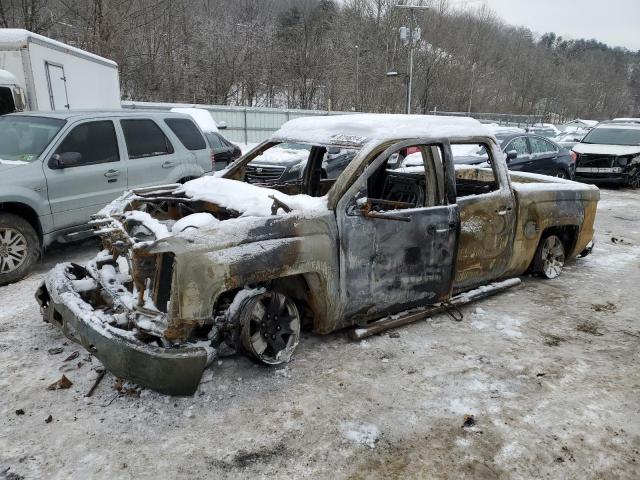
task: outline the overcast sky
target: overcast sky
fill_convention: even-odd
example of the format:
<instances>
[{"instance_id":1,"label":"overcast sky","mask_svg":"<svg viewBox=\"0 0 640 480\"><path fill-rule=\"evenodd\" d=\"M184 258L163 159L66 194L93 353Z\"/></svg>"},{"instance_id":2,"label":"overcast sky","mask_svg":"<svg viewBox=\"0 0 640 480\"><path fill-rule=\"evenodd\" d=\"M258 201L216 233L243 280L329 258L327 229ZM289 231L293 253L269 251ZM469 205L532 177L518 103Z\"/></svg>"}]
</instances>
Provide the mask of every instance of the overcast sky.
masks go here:
<instances>
[{"instance_id":1,"label":"overcast sky","mask_svg":"<svg viewBox=\"0 0 640 480\"><path fill-rule=\"evenodd\" d=\"M538 33L553 32L566 38L594 38L611 46L622 46L632 50L640 50L640 0L481 0L467 3L468 7L477 6L483 1L508 23L525 26ZM452 3L466 3L461 0L452 0Z\"/></svg>"}]
</instances>

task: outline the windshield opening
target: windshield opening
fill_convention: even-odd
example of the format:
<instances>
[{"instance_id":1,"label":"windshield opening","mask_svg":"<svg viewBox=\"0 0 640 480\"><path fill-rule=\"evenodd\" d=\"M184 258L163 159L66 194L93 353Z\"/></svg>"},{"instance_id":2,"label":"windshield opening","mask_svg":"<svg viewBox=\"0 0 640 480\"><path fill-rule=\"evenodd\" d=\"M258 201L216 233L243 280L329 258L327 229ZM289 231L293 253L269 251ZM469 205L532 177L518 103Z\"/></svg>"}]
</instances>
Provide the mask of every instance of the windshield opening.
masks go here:
<instances>
[{"instance_id":1,"label":"windshield opening","mask_svg":"<svg viewBox=\"0 0 640 480\"><path fill-rule=\"evenodd\" d=\"M0 117L0 161L27 162L31 162L38 158L61 129L66 122L65 120L41 117L11 116Z\"/></svg>"},{"instance_id":2,"label":"windshield opening","mask_svg":"<svg viewBox=\"0 0 640 480\"><path fill-rule=\"evenodd\" d=\"M625 146L640 146L640 129L634 128L597 128L592 130L586 135L581 143L599 144Z\"/></svg>"}]
</instances>

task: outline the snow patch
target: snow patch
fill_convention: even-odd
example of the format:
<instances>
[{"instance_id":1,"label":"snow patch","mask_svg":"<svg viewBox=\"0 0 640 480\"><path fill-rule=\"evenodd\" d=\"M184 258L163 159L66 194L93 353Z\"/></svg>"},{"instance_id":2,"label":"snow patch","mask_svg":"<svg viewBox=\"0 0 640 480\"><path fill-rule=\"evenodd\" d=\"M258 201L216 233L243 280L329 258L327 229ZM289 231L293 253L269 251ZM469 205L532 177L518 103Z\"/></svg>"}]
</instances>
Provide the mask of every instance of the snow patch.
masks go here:
<instances>
[{"instance_id":1,"label":"snow patch","mask_svg":"<svg viewBox=\"0 0 640 480\"><path fill-rule=\"evenodd\" d=\"M370 423L355 421L344 422L342 426L342 433L345 438L350 441L368 446L369 448L373 449L380 435L380 429L375 425Z\"/></svg>"}]
</instances>

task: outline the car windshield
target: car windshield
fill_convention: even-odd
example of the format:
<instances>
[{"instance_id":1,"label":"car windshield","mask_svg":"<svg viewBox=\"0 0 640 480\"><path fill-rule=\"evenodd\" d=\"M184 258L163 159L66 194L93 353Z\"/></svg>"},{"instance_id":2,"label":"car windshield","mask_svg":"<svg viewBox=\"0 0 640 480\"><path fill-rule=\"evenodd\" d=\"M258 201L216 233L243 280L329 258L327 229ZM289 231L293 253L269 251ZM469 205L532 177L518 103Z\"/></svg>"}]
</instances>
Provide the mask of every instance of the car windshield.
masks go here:
<instances>
[{"instance_id":1,"label":"car windshield","mask_svg":"<svg viewBox=\"0 0 640 480\"><path fill-rule=\"evenodd\" d=\"M618 127L606 128L602 127L593 129L586 135L582 141L582 143L611 145L630 146L640 146L640 129L636 128L622 128Z\"/></svg>"},{"instance_id":2,"label":"car windshield","mask_svg":"<svg viewBox=\"0 0 640 480\"><path fill-rule=\"evenodd\" d=\"M0 162L31 162L39 157L66 122L65 120L41 117L19 116L9 116L0 117Z\"/></svg>"}]
</instances>

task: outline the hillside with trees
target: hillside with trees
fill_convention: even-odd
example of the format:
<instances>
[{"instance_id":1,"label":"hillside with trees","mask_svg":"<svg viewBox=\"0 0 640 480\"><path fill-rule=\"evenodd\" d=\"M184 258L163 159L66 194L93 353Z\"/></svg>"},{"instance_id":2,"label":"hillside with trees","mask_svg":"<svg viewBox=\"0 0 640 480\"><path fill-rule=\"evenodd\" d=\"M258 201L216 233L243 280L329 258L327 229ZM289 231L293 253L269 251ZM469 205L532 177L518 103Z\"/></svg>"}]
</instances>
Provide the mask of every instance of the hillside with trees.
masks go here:
<instances>
[{"instance_id":1,"label":"hillside with trees","mask_svg":"<svg viewBox=\"0 0 640 480\"><path fill-rule=\"evenodd\" d=\"M411 24L407 12L392 7L400 2L396 0L0 0L0 27L26 28L118 61L121 68L122 98L135 100L276 107L393 112L403 112L406 88L403 75L407 70L407 47L399 40L398 27ZM541 35L506 24L487 8L456 10L445 0L422 2L433 8L415 15L422 32L422 40L415 50L413 112L466 111L541 115L557 121L577 117L600 119L640 114L640 53L610 47L595 40L567 40L551 32ZM399 72L395 77L386 76L389 71Z\"/></svg>"}]
</instances>

